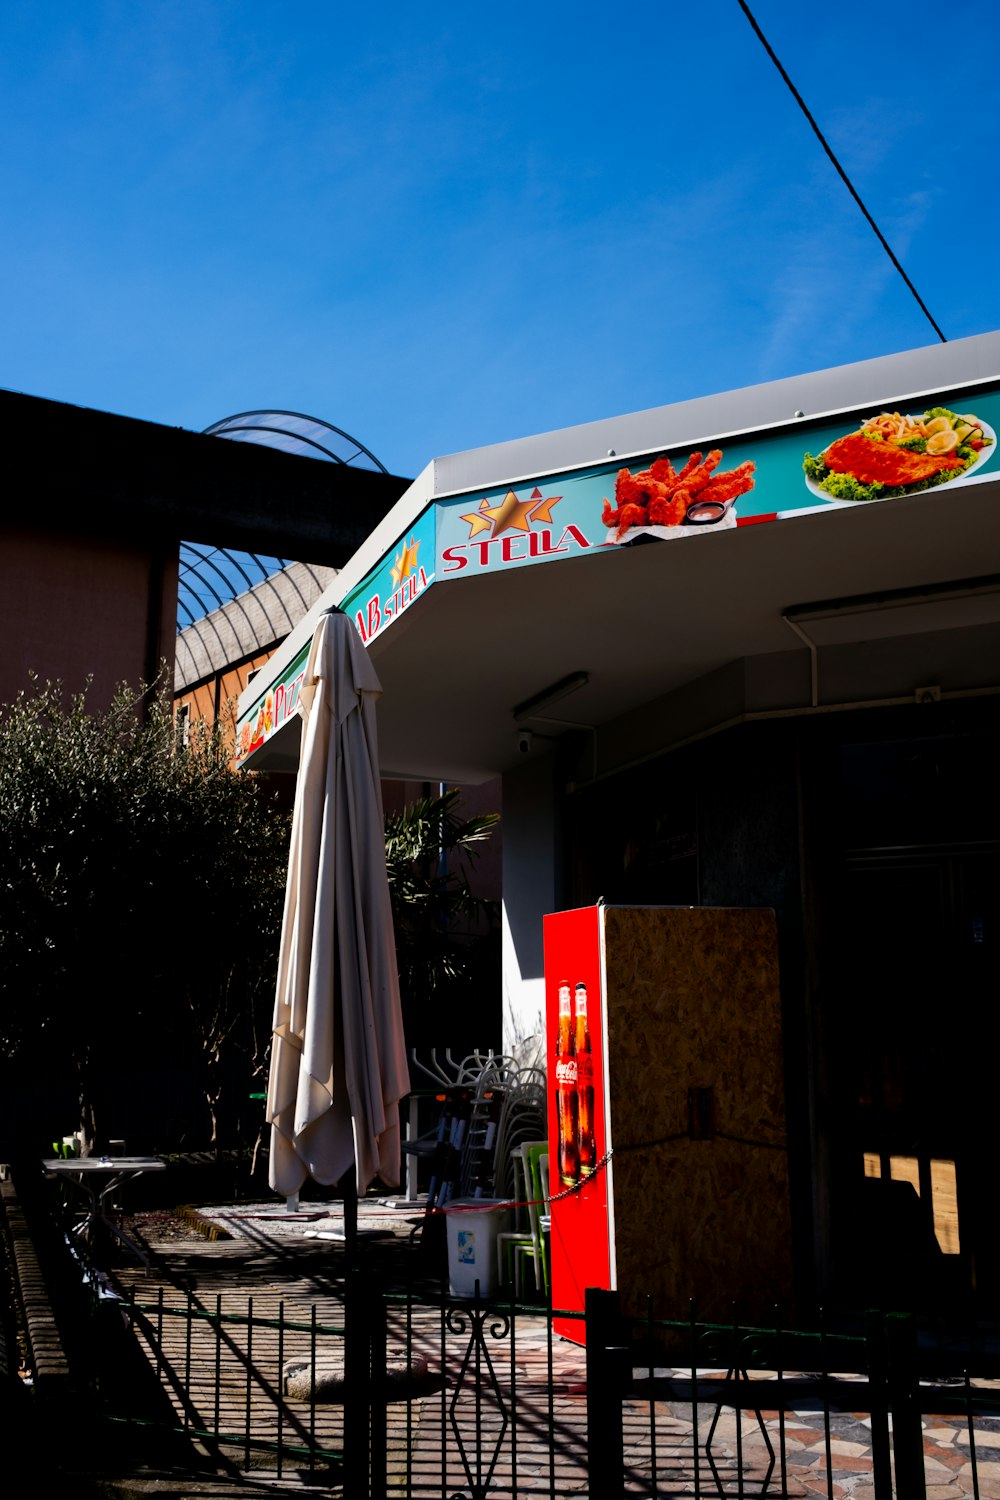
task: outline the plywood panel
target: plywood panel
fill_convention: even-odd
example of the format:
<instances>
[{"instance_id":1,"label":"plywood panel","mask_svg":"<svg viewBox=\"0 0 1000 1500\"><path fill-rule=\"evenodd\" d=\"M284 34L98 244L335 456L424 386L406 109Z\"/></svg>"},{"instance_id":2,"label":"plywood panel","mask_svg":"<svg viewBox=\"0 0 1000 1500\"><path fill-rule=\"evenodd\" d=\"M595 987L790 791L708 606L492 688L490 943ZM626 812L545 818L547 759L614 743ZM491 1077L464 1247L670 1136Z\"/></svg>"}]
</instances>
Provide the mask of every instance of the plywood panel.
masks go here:
<instances>
[{"instance_id":1,"label":"plywood panel","mask_svg":"<svg viewBox=\"0 0 1000 1500\"><path fill-rule=\"evenodd\" d=\"M734 1299L744 1320L771 1316L776 1302L786 1317L792 1313L792 1270L779 991L775 919L771 911L692 908L606 908L605 917L607 979L606 1006L617 1282L629 1311L643 1312L649 1292L658 1315L683 1317L693 1296L701 1316L730 1318ZM689 1089L712 1090L711 1139L692 1139L689 1134Z\"/></svg>"}]
</instances>

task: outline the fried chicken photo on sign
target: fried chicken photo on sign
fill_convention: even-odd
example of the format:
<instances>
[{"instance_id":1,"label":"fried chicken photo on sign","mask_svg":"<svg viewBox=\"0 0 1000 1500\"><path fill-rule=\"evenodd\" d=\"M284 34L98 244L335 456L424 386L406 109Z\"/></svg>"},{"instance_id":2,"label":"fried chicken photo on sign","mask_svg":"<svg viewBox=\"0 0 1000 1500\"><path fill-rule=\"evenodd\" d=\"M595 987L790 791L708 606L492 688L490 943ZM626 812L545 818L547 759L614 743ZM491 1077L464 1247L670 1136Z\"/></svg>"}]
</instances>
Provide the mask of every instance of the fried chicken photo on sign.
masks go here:
<instances>
[{"instance_id":1,"label":"fried chicken photo on sign","mask_svg":"<svg viewBox=\"0 0 1000 1500\"><path fill-rule=\"evenodd\" d=\"M673 526L683 524L691 504L712 502L724 507L753 487L755 464L748 460L731 471L715 473L722 458L722 450L710 450L704 461L701 451L694 452L680 471L676 471L668 457L657 458L649 468L633 475L627 467L619 471L616 482L616 507L605 497L603 504L602 521L608 528L617 527L617 541L631 528L655 526Z\"/></svg>"}]
</instances>

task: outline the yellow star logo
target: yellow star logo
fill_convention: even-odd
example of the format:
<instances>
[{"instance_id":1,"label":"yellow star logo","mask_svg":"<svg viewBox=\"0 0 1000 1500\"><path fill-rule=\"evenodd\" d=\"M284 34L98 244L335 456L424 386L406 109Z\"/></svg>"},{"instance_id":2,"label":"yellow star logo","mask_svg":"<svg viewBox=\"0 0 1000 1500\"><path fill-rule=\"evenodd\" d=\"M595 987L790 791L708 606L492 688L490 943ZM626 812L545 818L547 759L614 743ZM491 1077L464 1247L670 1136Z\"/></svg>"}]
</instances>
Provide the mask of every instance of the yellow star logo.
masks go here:
<instances>
[{"instance_id":1,"label":"yellow star logo","mask_svg":"<svg viewBox=\"0 0 1000 1500\"><path fill-rule=\"evenodd\" d=\"M493 520L492 537L497 537L505 531L512 529L525 533L530 531L528 516L535 502L531 499L524 501L519 500L515 492L510 489L498 506L492 507L482 507L483 514Z\"/></svg>"},{"instance_id":2,"label":"yellow star logo","mask_svg":"<svg viewBox=\"0 0 1000 1500\"><path fill-rule=\"evenodd\" d=\"M478 511L461 515L460 519L469 525L469 542L488 530L492 539L511 529L528 534L534 521L552 525L552 509L562 497L558 496L543 498L540 489L536 487L527 500L520 500L514 491L510 490L497 505L493 505L485 498L481 501Z\"/></svg>"},{"instance_id":3,"label":"yellow star logo","mask_svg":"<svg viewBox=\"0 0 1000 1500\"><path fill-rule=\"evenodd\" d=\"M531 512L530 518L531 522L539 521L548 524L552 524L551 508L563 497L559 496L550 497L543 499L540 490L536 487L530 498L532 502L536 502Z\"/></svg>"},{"instance_id":4,"label":"yellow star logo","mask_svg":"<svg viewBox=\"0 0 1000 1500\"><path fill-rule=\"evenodd\" d=\"M416 570L417 564L417 556L420 544L412 539L395 555L394 564L390 570L394 588L398 587L403 580Z\"/></svg>"},{"instance_id":5,"label":"yellow star logo","mask_svg":"<svg viewBox=\"0 0 1000 1500\"><path fill-rule=\"evenodd\" d=\"M489 502L485 499L481 502L480 511L461 516L460 519L468 523L470 527L469 540L471 540L481 532L490 528Z\"/></svg>"}]
</instances>

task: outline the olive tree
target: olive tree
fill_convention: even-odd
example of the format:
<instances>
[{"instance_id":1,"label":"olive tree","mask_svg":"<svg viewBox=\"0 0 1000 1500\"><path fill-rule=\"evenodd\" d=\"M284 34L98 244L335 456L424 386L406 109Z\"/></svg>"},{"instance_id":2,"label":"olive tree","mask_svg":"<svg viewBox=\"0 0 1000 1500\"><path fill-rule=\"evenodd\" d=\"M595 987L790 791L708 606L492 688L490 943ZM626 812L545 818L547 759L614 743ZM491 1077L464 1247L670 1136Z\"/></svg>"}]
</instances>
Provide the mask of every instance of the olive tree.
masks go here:
<instances>
[{"instance_id":1,"label":"olive tree","mask_svg":"<svg viewBox=\"0 0 1000 1500\"><path fill-rule=\"evenodd\" d=\"M186 744L178 744L169 703L145 690L120 689L107 709L91 712L86 693L67 698L58 685L36 685L0 712L0 1051L9 1079L70 1073L78 1090L81 1129L93 1137L96 1108L142 1060L170 1060L199 1073L215 1139L225 1054L239 1048L250 1070L267 1047L287 854L287 821L257 778L233 771L221 739L195 725ZM103 1130L123 1128L120 1121L98 1122Z\"/></svg>"},{"instance_id":2,"label":"olive tree","mask_svg":"<svg viewBox=\"0 0 1000 1500\"><path fill-rule=\"evenodd\" d=\"M234 1120L224 1095L261 1087L267 1071L290 824L263 778L233 770L223 739L198 724L179 742L168 702L147 690L122 687L106 709L90 710L86 692L69 698L57 685L37 683L0 712L0 1111L10 1089L60 1079L72 1084L85 1134L127 1133L125 1084L157 1065L197 1079L206 1118L205 1132L185 1121L188 1141L220 1144L220 1120ZM474 896L468 877L470 864L498 821L495 815L462 818L455 790L412 803L386 821L386 852L407 1036L416 1045L478 1034L499 993L498 905Z\"/></svg>"}]
</instances>

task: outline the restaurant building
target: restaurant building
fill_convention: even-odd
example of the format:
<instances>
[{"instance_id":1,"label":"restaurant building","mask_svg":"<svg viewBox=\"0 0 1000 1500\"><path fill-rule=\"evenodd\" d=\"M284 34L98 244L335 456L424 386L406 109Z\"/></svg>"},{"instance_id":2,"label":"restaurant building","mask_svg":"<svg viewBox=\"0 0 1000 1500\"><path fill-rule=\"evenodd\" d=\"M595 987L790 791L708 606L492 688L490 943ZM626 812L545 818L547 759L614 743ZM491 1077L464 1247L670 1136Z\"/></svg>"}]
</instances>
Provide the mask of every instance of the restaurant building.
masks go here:
<instances>
[{"instance_id":1,"label":"restaurant building","mask_svg":"<svg viewBox=\"0 0 1000 1500\"><path fill-rule=\"evenodd\" d=\"M319 610L336 603L355 621L383 683L379 728L383 776L473 783L503 778L504 1044L522 1047L545 1034L544 915L591 905L767 908L775 912L780 979L781 1130L742 1147L786 1152L795 1305L860 1307L879 1301L1000 1312L1000 1263L985 1191L992 1143L991 1074L997 1052L1000 894L1000 461L1000 334L990 334L434 459L370 535L240 700L239 751L246 766L294 770L298 754L297 692ZM667 1233L671 1213L698 1213L701 1232L719 1237L719 1206L670 1204L670 1150L689 1125L687 1089L664 1100L657 1062L685 1045L668 1022L643 1038L635 1085L649 1099L648 1180ZM712 1104L725 1135L728 1061L720 1053L716 1074L686 1081ZM703 998L699 1025L711 1032L711 1003Z\"/></svg>"}]
</instances>

